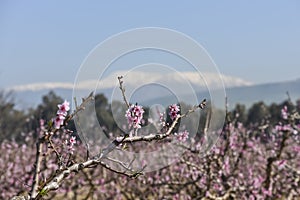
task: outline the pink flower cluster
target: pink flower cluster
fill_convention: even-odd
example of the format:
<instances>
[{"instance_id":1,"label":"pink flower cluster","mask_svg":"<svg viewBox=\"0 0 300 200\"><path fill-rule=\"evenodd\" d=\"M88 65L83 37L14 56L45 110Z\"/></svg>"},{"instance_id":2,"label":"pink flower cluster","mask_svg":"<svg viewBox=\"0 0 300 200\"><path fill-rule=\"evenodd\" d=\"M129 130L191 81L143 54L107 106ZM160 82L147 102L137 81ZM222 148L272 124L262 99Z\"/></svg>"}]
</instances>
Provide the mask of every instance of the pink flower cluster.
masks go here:
<instances>
[{"instance_id":1,"label":"pink flower cluster","mask_svg":"<svg viewBox=\"0 0 300 200\"><path fill-rule=\"evenodd\" d=\"M287 120L288 118L288 110L287 106L284 106L281 110L281 115L283 119Z\"/></svg>"},{"instance_id":2,"label":"pink flower cluster","mask_svg":"<svg viewBox=\"0 0 300 200\"><path fill-rule=\"evenodd\" d=\"M275 126L275 131L289 131L296 135L298 132L298 130L296 128L298 127L293 127L289 124L284 125L281 123L279 123L279 124Z\"/></svg>"},{"instance_id":3,"label":"pink flower cluster","mask_svg":"<svg viewBox=\"0 0 300 200\"><path fill-rule=\"evenodd\" d=\"M184 142L188 139L189 135L189 133L186 129L185 131L177 133L175 133L176 139L180 142Z\"/></svg>"},{"instance_id":4,"label":"pink flower cluster","mask_svg":"<svg viewBox=\"0 0 300 200\"><path fill-rule=\"evenodd\" d=\"M286 163L287 163L287 160L283 159L284 160L280 160L276 162L276 163L278 167L279 170L280 168L280 170L284 168Z\"/></svg>"},{"instance_id":5,"label":"pink flower cluster","mask_svg":"<svg viewBox=\"0 0 300 200\"><path fill-rule=\"evenodd\" d=\"M164 127L166 125L165 118L165 113L159 113L159 120L160 124Z\"/></svg>"},{"instance_id":6,"label":"pink flower cluster","mask_svg":"<svg viewBox=\"0 0 300 200\"><path fill-rule=\"evenodd\" d=\"M59 110L57 111L57 115L55 119L54 120L54 124L56 129L59 129L61 125L63 125L65 118L67 115L67 113L70 109L69 102L65 100L63 103L58 105Z\"/></svg>"},{"instance_id":7,"label":"pink flower cluster","mask_svg":"<svg viewBox=\"0 0 300 200\"><path fill-rule=\"evenodd\" d=\"M130 106L126 112L125 116L127 119L129 126L130 127L137 128L141 128L141 125L143 117L144 110L143 110L142 106L134 105L134 104Z\"/></svg>"},{"instance_id":8,"label":"pink flower cluster","mask_svg":"<svg viewBox=\"0 0 300 200\"><path fill-rule=\"evenodd\" d=\"M169 106L169 115L172 120L176 119L177 116L179 111L180 111L180 109L178 105L174 104L173 104Z\"/></svg>"},{"instance_id":9,"label":"pink flower cluster","mask_svg":"<svg viewBox=\"0 0 300 200\"><path fill-rule=\"evenodd\" d=\"M72 154L73 154L74 148L73 147L75 143L76 145L76 137L74 136L70 136L72 137L68 140L70 141L66 140L66 144L68 145L68 151Z\"/></svg>"}]
</instances>

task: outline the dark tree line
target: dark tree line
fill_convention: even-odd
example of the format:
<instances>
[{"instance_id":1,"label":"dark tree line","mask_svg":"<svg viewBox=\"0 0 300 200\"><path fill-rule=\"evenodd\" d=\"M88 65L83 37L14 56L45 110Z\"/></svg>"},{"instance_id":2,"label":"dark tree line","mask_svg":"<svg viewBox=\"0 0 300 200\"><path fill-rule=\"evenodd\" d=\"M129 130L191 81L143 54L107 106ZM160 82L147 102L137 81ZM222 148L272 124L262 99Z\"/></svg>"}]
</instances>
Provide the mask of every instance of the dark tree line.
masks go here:
<instances>
[{"instance_id":1,"label":"dark tree line","mask_svg":"<svg viewBox=\"0 0 300 200\"><path fill-rule=\"evenodd\" d=\"M281 109L285 106L287 106L289 112L299 112L300 110L300 99L296 101L296 104L292 103L290 100L286 100L278 104L277 103L273 103L270 105L265 104L263 101L260 101L255 103L248 109L247 110L245 105L237 104L236 104L235 108L231 111L230 116L231 118L235 118L236 120L237 121L247 125L248 126L260 124L264 124L267 122L273 125L275 125L279 120L280 122L281 114Z\"/></svg>"},{"instance_id":2,"label":"dark tree line","mask_svg":"<svg viewBox=\"0 0 300 200\"><path fill-rule=\"evenodd\" d=\"M15 104L11 93L0 92L0 143L5 139L21 141L25 133L32 132L35 134L39 126L39 119L49 121L54 117L52 113L56 113L57 105L63 102L62 98L52 91L42 97L42 102L36 107L25 111L16 109L16 104ZM287 100L279 104L275 103L268 105L261 101L254 103L248 110L245 105L237 104L234 109L230 111L230 118L249 126L260 124L267 122L274 124L279 121L281 110L285 104L290 111L300 111L300 99L294 104ZM97 94L95 97L95 109L98 120L101 126L105 128L107 134L111 132L115 134L122 134L122 131L120 130L116 121L126 119L115 119L113 113L120 112L119 117L124 115L125 110L123 102L114 102L113 105L109 103L108 99L102 94ZM207 111L205 111L200 114L202 119L199 124L198 133L202 132L205 123L205 119L207 115ZM147 120L149 116L149 108L145 107L145 120L144 124L147 125ZM76 129L74 123L72 122L68 124L68 128L76 133ZM181 103L180 107L188 107L188 105Z\"/></svg>"}]
</instances>

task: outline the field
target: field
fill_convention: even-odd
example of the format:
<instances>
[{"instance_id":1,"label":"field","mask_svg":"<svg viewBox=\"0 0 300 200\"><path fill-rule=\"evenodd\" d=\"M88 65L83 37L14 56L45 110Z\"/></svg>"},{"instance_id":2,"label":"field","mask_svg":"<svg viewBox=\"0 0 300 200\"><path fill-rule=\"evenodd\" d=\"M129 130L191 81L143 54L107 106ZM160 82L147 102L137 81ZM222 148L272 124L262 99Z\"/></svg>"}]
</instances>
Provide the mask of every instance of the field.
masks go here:
<instances>
[{"instance_id":1,"label":"field","mask_svg":"<svg viewBox=\"0 0 300 200\"><path fill-rule=\"evenodd\" d=\"M8 199L17 195L27 198L29 193L36 199L172 199L176 200L203 199L300 199L300 139L299 106L288 100L278 105L274 104L267 106L260 102L253 105L247 112L242 105L237 105L234 110L226 111L226 117L223 128L216 132L209 132L209 128L207 123L200 124L193 136L191 128L185 127L187 131L181 129L178 124L183 123L185 118L192 122L196 115L191 113L209 115L210 105L203 101L195 107L177 104L171 105L165 113L161 112L157 121L150 118L149 110L136 104L128 104L127 111L122 114L129 127L129 134L122 134L119 129L115 129L115 123L109 124L111 116L106 112L109 106L102 106L99 112L108 117L98 120L105 123L110 144L103 147L99 144L99 156L90 155L93 149L87 150L87 144L93 144L92 141L79 139L78 133L74 128L73 120L79 112L83 112L87 102L94 97L90 96L83 101L74 112L70 112L69 103L58 100L51 94L38 109L45 109L46 104L53 105L47 108L44 120L34 117L30 120L40 122L35 126L28 121L22 133L11 138L7 137L1 141L0 178L0 199ZM154 125L148 132L142 131L144 126L157 123L160 127L156 133L152 134ZM141 151L150 153L150 158L137 154ZM161 148L165 150L162 157L156 150ZM47 121L47 114L54 116ZM14 111L14 117L21 114Z\"/></svg>"}]
</instances>

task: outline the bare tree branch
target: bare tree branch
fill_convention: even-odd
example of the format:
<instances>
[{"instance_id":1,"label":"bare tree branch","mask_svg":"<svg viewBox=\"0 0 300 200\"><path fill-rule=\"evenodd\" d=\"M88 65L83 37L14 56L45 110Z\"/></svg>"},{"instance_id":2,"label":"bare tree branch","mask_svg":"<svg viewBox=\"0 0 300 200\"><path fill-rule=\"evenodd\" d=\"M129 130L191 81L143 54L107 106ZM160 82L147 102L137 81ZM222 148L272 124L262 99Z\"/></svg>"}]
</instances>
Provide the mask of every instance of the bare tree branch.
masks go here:
<instances>
[{"instance_id":1,"label":"bare tree branch","mask_svg":"<svg viewBox=\"0 0 300 200\"><path fill-rule=\"evenodd\" d=\"M118 79L120 87L119 85L119 87L122 93L123 99L128 109L130 106L126 98L125 93L125 88L123 86L123 81L122 80L123 76L119 76Z\"/></svg>"},{"instance_id":2,"label":"bare tree branch","mask_svg":"<svg viewBox=\"0 0 300 200\"><path fill-rule=\"evenodd\" d=\"M40 166L42 158L41 155L44 140L44 136L43 138L40 138L36 144L37 151L36 152L35 171L34 169L34 178L31 190L31 198L34 198L37 194L38 190L39 178Z\"/></svg>"}]
</instances>

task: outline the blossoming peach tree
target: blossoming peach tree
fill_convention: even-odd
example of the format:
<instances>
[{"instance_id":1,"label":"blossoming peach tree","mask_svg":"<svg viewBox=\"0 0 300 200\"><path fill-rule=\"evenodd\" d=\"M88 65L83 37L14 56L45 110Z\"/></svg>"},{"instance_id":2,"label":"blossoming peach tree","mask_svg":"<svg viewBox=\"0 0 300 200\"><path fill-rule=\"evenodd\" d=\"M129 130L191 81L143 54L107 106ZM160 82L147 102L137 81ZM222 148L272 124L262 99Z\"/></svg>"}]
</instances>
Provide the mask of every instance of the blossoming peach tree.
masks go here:
<instances>
[{"instance_id":1,"label":"blossoming peach tree","mask_svg":"<svg viewBox=\"0 0 300 200\"><path fill-rule=\"evenodd\" d=\"M126 170L119 171L111 167L103 161L113 150L118 149L128 143L132 143L144 141L150 142L162 140L169 137L173 137L179 141L183 142L187 140L189 134L187 130L177 133L173 132L176 125L181 118L186 117L197 109L204 109L206 101L205 99L198 105L184 114L180 114L180 106L175 104L169 106L169 116L171 119L171 123L166 123L163 113L159 113L161 126L161 131L155 134L143 135L138 135L138 130L141 126L143 122L143 115L145 111L141 105L135 104L129 104L125 96L125 90L122 85L122 77L118 77L121 89L127 109L125 116L127 120L130 131L121 136L116 137L108 146L100 151L99 154L90 158L88 150L84 161L77 161L73 155L75 150L74 146L77 142L77 137L73 135L72 131L67 129L68 122L74 118L80 112L85 109L86 104L93 99L93 92L87 98L82 101L81 105L77 106L73 113L69 114L70 108L70 104L67 100L58 105L58 109L55 117L46 124L44 120L40 120L39 138L36 144L36 150L35 161L33 167L33 179L28 181L31 188L29 192L12 198L13 199L42 199L54 190L58 190L63 182L70 177L73 172L75 174L88 168L93 168L101 166L117 174L120 174L131 178L135 178L143 174L143 170L147 167L146 163L140 170L133 170L131 163L127 164L117 160L113 161L120 164ZM56 158L51 159L51 155ZM75 179L76 177L71 177Z\"/></svg>"},{"instance_id":2,"label":"blossoming peach tree","mask_svg":"<svg viewBox=\"0 0 300 200\"><path fill-rule=\"evenodd\" d=\"M158 122L149 120L155 127L159 125L157 132L146 134L139 132L145 123L144 118L145 110L141 105L128 103L122 83L122 77L118 77L127 111L122 116L127 120L128 131L116 136L111 136L111 143L91 157L88 146L84 137L80 141L77 136L67 128L68 123L87 107L88 102L93 100L92 94L85 98L80 105L76 105L76 109L71 114L69 103L65 101L59 105L57 113L53 120L47 122L40 120L39 138L35 145L32 139L32 133L28 133L25 138L26 144L11 143L6 141L1 144L1 152L7 152L0 161L1 170L1 198L24 199L134 199L245 199L296 199L300 197L300 117L298 112L300 108L294 109L289 105L284 106L281 111L281 116L274 127L267 118L261 122L247 127L228 111L223 129L216 133L220 138L210 152L203 152L204 141L210 139L208 130L209 122L209 112L202 136L198 138L192 138L187 130L180 130L177 126L181 120L193 113L198 109L204 109L206 104L205 100L183 113L183 108L176 104L170 105L167 114L160 112ZM147 171L152 163L142 160L139 165L135 166L136 157L125 162L122 158L127 154L112 157L120 152L137 151L146 149L150 152L154 151L156 147L171 143L174 140L178 141L174 144L182 150L179 156L168 151L167 157L177 157L173 163L157 170ZM143 142L151 145L144 146Z\"/></svg>"}]
</instances>

